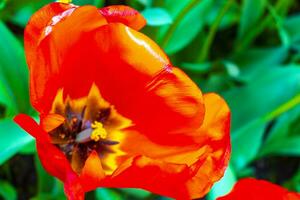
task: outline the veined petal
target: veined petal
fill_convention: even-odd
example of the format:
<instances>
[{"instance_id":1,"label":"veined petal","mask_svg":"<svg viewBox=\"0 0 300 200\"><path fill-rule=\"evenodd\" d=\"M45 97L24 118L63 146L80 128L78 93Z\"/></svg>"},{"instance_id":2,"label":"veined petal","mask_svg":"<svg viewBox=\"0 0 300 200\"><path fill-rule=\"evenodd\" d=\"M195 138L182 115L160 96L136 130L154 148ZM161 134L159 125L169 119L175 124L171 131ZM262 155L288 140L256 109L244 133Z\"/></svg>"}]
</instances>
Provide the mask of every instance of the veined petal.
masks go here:
<instances>
[{"instance_id":1,"label":"veined petal","mask_svg":"<svg viewBox=\"0 0 300 200\"><path fill-rule=\"evenodd\" d=\"M146 25L146 21L142 15L139 12L132 8L127 6L121 5L112 5L114 6L110 6L99 9L100 13L106 18L109 23L117 23L115 22L122 23L136 30L140 30L142 28Z\"/></svg>"}]
</instances>

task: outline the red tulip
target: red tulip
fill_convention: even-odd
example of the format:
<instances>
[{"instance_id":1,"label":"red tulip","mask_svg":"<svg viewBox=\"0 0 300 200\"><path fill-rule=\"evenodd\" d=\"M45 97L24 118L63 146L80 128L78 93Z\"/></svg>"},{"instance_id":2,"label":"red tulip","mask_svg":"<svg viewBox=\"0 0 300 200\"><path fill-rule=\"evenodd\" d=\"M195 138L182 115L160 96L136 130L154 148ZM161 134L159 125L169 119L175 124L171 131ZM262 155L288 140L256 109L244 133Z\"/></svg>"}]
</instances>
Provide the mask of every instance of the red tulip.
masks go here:
<instances>
[{"instance_id":1,"label":"red tulip","mask_svg":"<svg viewBox=\"0 0 300 200\"><path fill-rule=\"evenodd\" d=\"M66 193L69 199L83 199L85 192L100 187L131 187L142 188L158 194L181 199L197 198L205 195L214 183L222 177L228 162L230 153L229 131L230 127L230 110L222 98L212 93L203 95L197 86L180 70L172 66L167 56L152 40L138 31L145 25L145 19L135 10L126 6L112 6L99 9L92 6L77 7L72 4L53 3L44 7L32 16L25 30L25 43L26 57L30 72L30 89L31 103L40 114L40 124L22 113L14 120L29 133L36 138L38 154L45 169L52 175L64 182Z\"/></svg>"},{"instance_id":2,"label":"red tulip","mask_svg":"<svg viewBox=\"0 0 300 200\"><path fill-rule=\"evenodd\" d=\"M290 192L286 189L279 186L263 180L258 180L251 178L246 178L238 181L231 192L227 195L223 197L218 198L217 200L300 200L300 194L294 193L295 192Z\"/></svg>"}]
</instances>

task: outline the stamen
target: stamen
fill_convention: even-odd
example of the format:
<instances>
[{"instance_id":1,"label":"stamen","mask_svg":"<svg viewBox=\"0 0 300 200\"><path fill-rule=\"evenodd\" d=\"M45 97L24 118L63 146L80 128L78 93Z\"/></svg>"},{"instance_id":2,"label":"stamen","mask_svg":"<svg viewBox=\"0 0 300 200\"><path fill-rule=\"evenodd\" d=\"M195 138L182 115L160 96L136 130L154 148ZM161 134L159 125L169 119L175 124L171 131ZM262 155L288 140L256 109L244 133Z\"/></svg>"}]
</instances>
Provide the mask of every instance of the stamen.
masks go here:
<instances>
[{"instance_id":1,"label":"stamen","mask_svg":"<svg viewBox=\"0 0 300 200\"><path fill-rule=\"evenodd\" d=\"M101 139L106 139L107 137L107 133L103 126L104 125L100 122L95 121L95 122L90 126L94 129L92 133L91 134L90 138L95 141L97 142L98 141Z\"/></svg>"}]
</instances>

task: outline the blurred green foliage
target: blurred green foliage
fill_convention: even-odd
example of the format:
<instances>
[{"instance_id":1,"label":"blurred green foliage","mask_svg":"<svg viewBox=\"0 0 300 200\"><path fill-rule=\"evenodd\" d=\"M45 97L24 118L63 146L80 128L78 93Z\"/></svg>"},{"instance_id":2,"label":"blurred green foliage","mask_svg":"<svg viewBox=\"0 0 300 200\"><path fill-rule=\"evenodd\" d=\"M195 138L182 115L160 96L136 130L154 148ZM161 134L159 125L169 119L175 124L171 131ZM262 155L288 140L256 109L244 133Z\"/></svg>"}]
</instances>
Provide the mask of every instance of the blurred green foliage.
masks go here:
<instances>
[{"instance_id":1,"label":"blurred green foliage","mask_svg":"<svg viewBox=\"0 0 300 200\"><path fill-rule=\"evenodd\" d=\"M142 31L157 42L167 52L175 66L181 67L199 86L205 92L217 92L224 96L232 109L232 154L230 166L222 180L216 184L206 198L211 200L228 192L236 181L242 177L249 176L266 179L284 186L292 190L300 192L300 3L296 0L155 0L117 0L113 1L95 0L74 0L73 3L80 5L91 4L99 7L112 4L127 4L142 12L148 22L147 27ZM22 42L23 30L30 17L38 8L52 1L48 0L0 0L0 147L0 199L10 200L17 199L64 199L62 184L46 173L41 166L36 154L33 139L16 126L11 120L14 115L21 112L35 116L36 114L30 106L28 92L28 75ZM128 189L101 189L87 195L87 199L166 199L142 190ZM21 184L31 184L25 191ZM14 166L25 163L18 168ZM24 176L29 171L33 171Z\"/></svg>"}]
</instances>

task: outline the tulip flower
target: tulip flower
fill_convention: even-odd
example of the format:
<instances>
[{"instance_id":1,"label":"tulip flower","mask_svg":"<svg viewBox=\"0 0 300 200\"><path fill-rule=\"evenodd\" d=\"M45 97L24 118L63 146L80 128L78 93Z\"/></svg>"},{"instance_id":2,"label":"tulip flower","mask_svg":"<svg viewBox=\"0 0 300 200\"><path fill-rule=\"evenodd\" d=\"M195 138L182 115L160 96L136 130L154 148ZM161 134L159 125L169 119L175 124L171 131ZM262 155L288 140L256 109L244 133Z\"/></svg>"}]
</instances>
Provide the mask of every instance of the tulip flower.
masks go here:
<instances>
[{"instance_id":1,"label":"tulip flower","mask_svg":"<svg viewBox=\"0 0 300 200\"><path fill-rule=\"evenodd\" d=\"M300 200L300 194L294 192L290 192L286 189L274 184L264 180L257 180L253 178L246 178L238 181L231 192L225 196L223 197L218 198L217 200L267 200Z\"/></svg>"},{"instance_id":2,"label":"tulip flower","mask_svg":"<svg viewBox=\"0 0 300 200\"><path fill-rule=\"evenodd\" d=\"M99 187L122 188L141 188L157 194L180 199L198 198L204 196L215 182L221 178L228 163L230 152L230 111L225 101L215 93L202 94L200 90L185 73L171 64L168 58L158 45L139 31L147 23L142 15L132 8L125 6L111 6L98 9L92 6L77 6L67 3L51 3L38 11L32 16L25 30L25 44L26 58L30 73L30 94L32 106L41 114L39 124L27 115L20 114L14 119L22 128L36 138L37 151L42 164L46 171L64 182L65 192L69 199L84 199L84 193Z\"/></svg>"}]
</instances>

